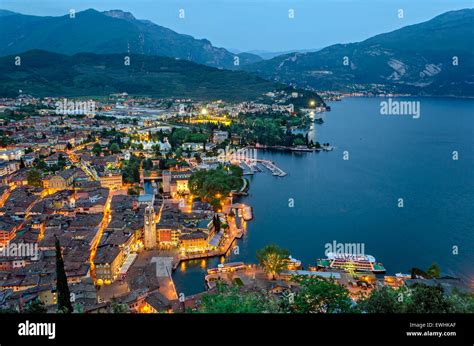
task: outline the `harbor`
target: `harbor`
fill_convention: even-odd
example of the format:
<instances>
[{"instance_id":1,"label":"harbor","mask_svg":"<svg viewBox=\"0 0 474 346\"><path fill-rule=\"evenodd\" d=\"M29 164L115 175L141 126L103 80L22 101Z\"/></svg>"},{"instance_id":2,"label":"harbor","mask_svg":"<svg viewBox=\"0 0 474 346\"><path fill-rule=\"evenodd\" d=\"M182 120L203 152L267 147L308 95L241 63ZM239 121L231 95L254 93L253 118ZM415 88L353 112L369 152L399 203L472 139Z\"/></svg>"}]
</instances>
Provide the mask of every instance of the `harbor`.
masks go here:
<instances>
[{"instance_id":1,"label":"harbor","mask_svg":"<svg viewBox=\"0 0 474 346\"><path fill-rule=\"evenodd\" d=\"M365 251L383 262L388 277L415 267L427 268L435 261L446 270L446 274L471 282L474 274L469 263L474 263L474 255L464 252L457 256L446 256L444 244L456 244L465 227L473 223L466 215L460 215L459 222L453 224L440 218L432 219L433 210L456 214L456 205L442 203L432 189L421 188L419 182L426 178L422 171L416 170L407 175L413 165L412 160L395 162L389 157L398 157L402 151L419 158L434 172L428 184L437 184L442 194L450 198L472 194L472 189L467 190L454 180L445 181L446 169L461 180L465 181L460 170L438 160L439 154L428 149L429 136L419 139L410 130L414 126L421 132L426 125L441 131L442 126L453 136L458 130L456 123L442 123L443 113L432 111L432 117L423 121L429 124L398 122L379 129L375 137L373 121L368 114L369 110L377 106L378 99L357 97L345 98L334 107L324 126L318 128L318 136L330 139L339 146L331 155L308 154L296 155L282 151L258 150L258 158L274 162L290 174L278 180L271 174L255 174L248 177L251 187L249 195L240 197L238 202L251 206L255 217L248 225L244 239L235 241L239 248L239 255L232 252L222 260L229 262L257 263L255 252L269 242L285 246L304 263L312 265L323 255L326 243L340 241L359 242L365 244ZM199 291L187 288L195 285L201 289L205 272L200 262L187 263L182 273L179 267L174 274L174 279L182 291L190 294ZM426 105L432 109L454 104L462 110L458 116L466 121L470 121L470 114L462 101L425 99ZM398 208L390 196L400 196L400 186L395 183L389 183L387 176L393 182L404 181L404 189L410 192L410 208ZM403 135L404 142L396 141L403 149L394 146L396 139L390 136L393 126ZM353 121L354 131L347 132L347 112L355 112ZM221 262L218 258L206 261L206 267L215 267ZM462 170L469 170L468 161L454 161ZM342 158L344 148L350 148L350 159L345 162ZM463 150L468 150L468 137L463 137ZM294 198L294 208L289 207L288 198ZM440 144L444 151L449 151L449 144ZM408 144L421 141L423 143L415 147ZM380 165L378 169L374 169L374 160ZM380 217L375 216L373 211L381 212ZM466 244L474 244L471 236ZM266 168L257 164L262 170L269 172ZM426 238L426 231L433 235ZM376 147L384 150L369 150Z\"/></svg>"}]
</instances>

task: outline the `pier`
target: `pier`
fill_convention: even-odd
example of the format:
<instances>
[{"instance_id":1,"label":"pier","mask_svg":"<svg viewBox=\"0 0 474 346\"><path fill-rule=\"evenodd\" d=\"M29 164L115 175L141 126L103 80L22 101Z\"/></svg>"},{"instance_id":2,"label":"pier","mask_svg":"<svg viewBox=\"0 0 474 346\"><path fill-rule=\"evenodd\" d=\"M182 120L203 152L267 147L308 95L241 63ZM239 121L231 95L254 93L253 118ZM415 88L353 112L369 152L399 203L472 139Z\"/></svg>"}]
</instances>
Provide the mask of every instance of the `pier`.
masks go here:
<instances>
[{"instance_id":1,"label":"pier","mask_svg":"<svg viewBox=\"0 0 474 346\"><path fill-rule=\"evenodd\" d=\"M284 177L288 174L285 172L277 166L271 161L267 160L255 160L260 163L264 166L269 170L271 171L274 176Z\"/></svg>"},{"instance_id":2,"label":"pier","mask_svg":"<svg viewBox=\"0 0 474 346\"><path fill-rule=\"evenodd\" d=\"M240 161L239 163L239 167L242 168L243 172L243 175L252 175L254 174L254 170L251 163L249 164L244 161Z\"/></svg>"}]
</instances>

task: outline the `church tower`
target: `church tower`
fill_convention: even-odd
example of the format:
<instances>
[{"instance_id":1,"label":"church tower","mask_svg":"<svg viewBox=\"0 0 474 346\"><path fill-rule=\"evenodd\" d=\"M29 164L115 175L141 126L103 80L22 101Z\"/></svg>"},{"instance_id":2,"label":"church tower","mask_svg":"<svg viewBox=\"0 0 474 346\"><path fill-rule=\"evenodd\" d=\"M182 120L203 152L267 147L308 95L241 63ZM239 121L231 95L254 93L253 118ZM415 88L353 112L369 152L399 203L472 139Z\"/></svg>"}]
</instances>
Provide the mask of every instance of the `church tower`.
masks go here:
<instances>
[{"instance_id":1,"label":"church tower","mask_svg":"<svg viewBox=\"0 0 474 346\"><path fill-rule=\"evenodd\" d=\"M153 206L147 206L145 210L144 223L144 243L145 249L152 249L156 248L157 242L156 226L155 219L155 212Z\"/></svg>"}]
</instances>

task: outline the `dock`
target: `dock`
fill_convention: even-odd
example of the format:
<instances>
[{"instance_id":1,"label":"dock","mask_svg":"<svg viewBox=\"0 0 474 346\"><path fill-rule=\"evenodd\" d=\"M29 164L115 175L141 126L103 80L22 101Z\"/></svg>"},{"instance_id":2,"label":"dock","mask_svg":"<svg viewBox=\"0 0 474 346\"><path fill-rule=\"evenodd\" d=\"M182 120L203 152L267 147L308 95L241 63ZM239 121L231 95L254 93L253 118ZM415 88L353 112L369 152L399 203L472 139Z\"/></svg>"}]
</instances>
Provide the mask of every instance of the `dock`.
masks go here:
<instances>
[{"instance_id":1,"label":"dock","mask_svg":"<svg viewBox=\"0 0 474 346\"><path fill-rule=\"evenodd\" d=\"M242 168L243 172L243 175L253 175L254 173L254 171L253 166L248 164L244 161L240 161L239 163L239 167Z\"/></svg>"},{"instance_id":2,"label":"dock","mask_svg":"<svg viewBox=\"0 0 474 346\"><path fill-rule=\"evenodd\" d=\"M267 160L256 160L264 166L269 170L271 171L274 176L284 177L288 174L285 172L277 166L271 161Z\"/></svg>"}]
</instances>

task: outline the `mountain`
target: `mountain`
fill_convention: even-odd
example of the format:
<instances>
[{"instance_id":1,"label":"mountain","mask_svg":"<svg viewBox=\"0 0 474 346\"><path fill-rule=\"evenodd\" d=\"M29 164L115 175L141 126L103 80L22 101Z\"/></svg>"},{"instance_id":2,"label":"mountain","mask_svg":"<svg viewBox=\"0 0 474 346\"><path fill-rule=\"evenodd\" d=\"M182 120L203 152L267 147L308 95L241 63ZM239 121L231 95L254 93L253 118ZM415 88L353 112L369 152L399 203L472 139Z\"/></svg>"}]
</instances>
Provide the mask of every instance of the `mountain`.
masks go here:
<instances>
[{"instance_id":1,"label":"mountain","mask_svg":"<svg viewBox=\"0 0 474 346\"><path fill-rule=\"evenodd\" d=\"M255 50L251 50L246 52L252 54L253 54L258 56L265 60L271 59L277 56L283 55L287 55L293 53L300 53L315 52L321 49L294 49L296 50L280 51L275 51Z\"/></svg>"},{"instance_id":2,"label":"mountain","mask_svg":"<svg viewBox=\"0 0 474 346\"><path fill-rule=\"evenodd\" d=\"M361 42L346 44L336 44L313 53L295 53L276 57L270 60L255 63L244 67L245 70L253 72L265 78L322 90L363 90L369 88L377 88L387 91L426 95L441 95L474 96L474 9L466 9L444 13L424 23L409 26L387 33L378 35ZM342 63L347 56L347 64ZM454 62L457 56L458 65Z\"/></svg>"},{"instance_id":3,"label":"mountain","mask_svg":"<svg viewBox=\"0 0 474 346\"><path fill-rule=\"evenodd\" d=\"M38 50L33 50L21 54L21 65L15 66L15 56L0 57L0 97L14 97L18 95L18 91L35 96L97 96L120 92L158 97L187 98L209 100L220 99L234 101L245 101L257 98L263 94L281 87L273 83L243 71L223 70L173 58L130 54L130 66L124 65L124 54L109 54L101 55L90 53L79 53L72 56Z\"/></svg>"},{"instance_id":4,"label":"mountain","mask_svg":"<svg viewBox=\"0 0 474 346\"><path fill-rule=\"evenodd\" d=\"M145 20L137 20L131 13L118 10L100 12L90 9L75 14L75 19L68 15L57 17L45 17L25 15L0 9L0 56L18 54L28 50L39 49L64 54L74 54L84 52L91 52L99 54L129 53L173 57L220 68L235 69L234 58L239 57L239 66L258 61L262 59L254 54L233 54L223 48L214 47L207 39L196 39L191 36L177 33L169 29Z\"/></svg>"}]
</instances>

